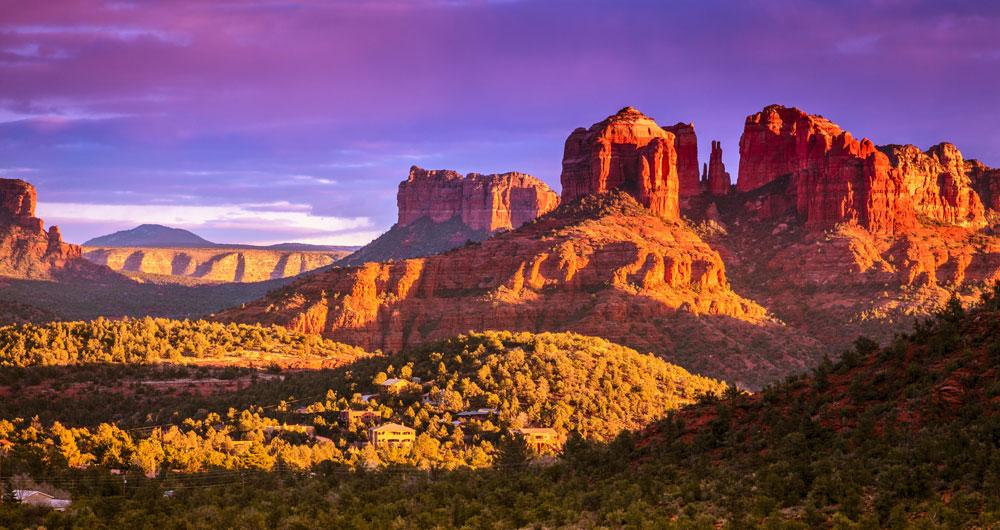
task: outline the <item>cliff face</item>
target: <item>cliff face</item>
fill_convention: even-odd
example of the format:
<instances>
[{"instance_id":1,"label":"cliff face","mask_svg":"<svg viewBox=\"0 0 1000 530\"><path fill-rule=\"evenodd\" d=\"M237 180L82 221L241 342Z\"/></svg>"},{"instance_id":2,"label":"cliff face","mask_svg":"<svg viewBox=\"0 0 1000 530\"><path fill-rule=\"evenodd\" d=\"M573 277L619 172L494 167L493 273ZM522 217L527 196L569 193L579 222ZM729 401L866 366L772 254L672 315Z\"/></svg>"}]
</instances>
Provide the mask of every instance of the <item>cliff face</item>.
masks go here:
<instances>
[{"instance_id":1,"label":"cliff face","mask_svg":"<svg viewBox=\"0 0 1000 530\"><path fill-rule=\"evenodd\" d=\"M485 239L498 231L515 229L553 210L559 203L559 196L543 182L529 175L516 172L486 175L471 173L465 176L450 170L427 170L414 166L405 181L400 183L397 196L398 222L388 231L367 245L337 263L346 266L360 265L366 262L404 259L435 254L448 251L470 241L475 242Z\"/></svg>"},{"instance_id":2,"label":"cliff face","mask_svg":"<svg viewBox=\"0 0 1000 530\"><path fill-rule=\"evenodd\" d=\"M730 175L726 170L722 158L722 153L721 142L713 141L710 159L706 174L707 191L713 196L724 196L729 194L732 184Z\"/></svg>"},{"instance_id":3,"label":"cliff face","mask_svg":"<svg viewBox=\"0 0 1000 530\"><path fill-rule=\"evenodd\" d=\"M397 197L399 226L406 226L425 216L436 223L442 223L457 216L470 230L491 232L516 228L555 208L558 204L558 196L543 182L529 175L515 172L485 175L471 173L465 177L452 170L427 170L412 166L407 180L400 183Z\"/></svg>"},{"instance_id":4,"label":"cliff face","mask_svg":"<svg viewBox=\"0 0 1000 530\"><path fill-rule=\"evenodd\" d=\"M677 153L677 166L679 194L681 198L695 196L701 194L703 190L700 180L697 140L693 124L678 123L672 126L663 127L663 129L675 135L675 149Z\"/></svg>"},{"instance_id":5,"label":"cliff face","mask_svg":"<svg viewBox=\"0 0 1000 530\"><path fill-rule=\"evenodd\" d=\"M880 146L879 150L888 155L894 171L901 178L903 190L911 199L916 213L939 222L960 226L981 227L985 221L983 204L973 187L962 153L951 143L941 143L924 152L912 145L896 145Z\"/></svg>"},{"instance_id":6,"label":"cliff face","mask_svg":"<svg viewBox=\"0 0 1000 530\"><path fill-rule=\"evenodd\" d=\"M967 175L961 153L949 144L941 144L924 153L912 146L886 146L878 149L869 139L858 140L832 122L820 116L810 115L798 109L773 105L747 118L740 146L740 165L737 189L742 192L753 192L772 185L771 196L764 199L765 207L757 212L760 218L772 218L786 214L785 208L794 204L794 211L812 229L824 229L843 222L855 223L872 231L888 233L903 232L917 226L918 216L934 222L974 227L984 225L983 208Z\"/></svg>"},{"instance_id":7,"label":"cliff face","mask_svg":"<svg viewBox=\"0 0 1000 530\"><path fill-rule=\"evenodd\" d=\"M991 168L977 160L966 160L965 165L966 173L972 181L972 184L985 208L994 212L1000 212L1000 169Z\"/></svg>"},{"instance_id":8,"label":"cliff face","mask_svg":"<svg viewBox=\"0 0 1000 530\"><path fill-rule=\"evenodd\" d=\"M274 323L372 349L391 351L472 330L493 329L571 331L600 336L662 355L697 372L753 386L808 365L819 345L793 336L789 329L767 316L762 307L731 292L720 256L682 223L666 221L642 208L626 193L609 193L566 204L532 224L441 255L386 263L367 263L361 267L334 269L309 275L263 300L219 314L221 321ZM749 344L767 344L754 352Z\"/></svg>"},{"instance_id":9,"label":"cliff face","mask_svg":"<svg viewBox=\"0 0 1000 530\"><path fill-rule=\"evenodd\" d=\"M81 256L80 246L64 243L58 228L54 226L45 232L43 221L35 216L36 192L33 186L23 180L13 179L0 179L0 276L19 278L49 278L51 274Z\"/></svg>"},{"instance_id":10,"label":"cliff face","mask_svg":"<svg viewBox=\"0 0 1000 530\"><path fill-rule=\"evenodd\" d=\"M84 257L94 263L106 266L116 271L142 273L163 276L219 282L253 282L291 277L329 265L346 256L349 252L311 252L256 249L210 248L203 249L183 248L168 248L84 247Z\"/></svg>"},{"instance_id":11,"label":"cliff face","mask_svg":"<svg viewBox=\"0 0 1000 530\"><path fill-rule=\"evenodd\" d=\"M599 194L621 189L630 194L642 205L664 219L680 219L677 136L661 127L654 121L632 107L628 107L587 129L579 128L571 133L565 144L561 178L563 203L593 194ZM697 175L697 161L693 169Z\"/></svg>"}]
</instances>

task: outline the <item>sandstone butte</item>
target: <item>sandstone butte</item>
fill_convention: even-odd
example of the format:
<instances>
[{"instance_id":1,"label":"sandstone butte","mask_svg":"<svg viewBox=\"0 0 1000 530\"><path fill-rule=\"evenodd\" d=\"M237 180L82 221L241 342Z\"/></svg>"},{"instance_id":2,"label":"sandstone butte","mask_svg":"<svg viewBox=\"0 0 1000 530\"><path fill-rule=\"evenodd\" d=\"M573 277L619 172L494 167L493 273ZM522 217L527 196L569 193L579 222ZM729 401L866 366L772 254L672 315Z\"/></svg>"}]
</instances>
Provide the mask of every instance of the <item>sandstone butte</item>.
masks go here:
<instances>
[{"instance_id":1,"label":"sandstone butte","mask_svg":"<svg viewBox=\"0 0 1000 530\"><path fill-rule=\"evenodd\" d=\"M429 170L412 166L406 179L400 183L397 195L398 221L389 231L353 254L340 261L340 265L358 265L370 261L382 261L430 255L446 251L470 241L480 241L499 231L515 229L554 209L559 204L559 196L542 181L530 175L514 172L487 175L472 173L464 176L452 170Z\"/></svg>"},{"instance_id":2,"label":"sandstone butte","mask_svg":"<svg viewBox=\"0 0 1000 530\"><path fill-rule=\"evenodd\" d=\"M578 128L571 133L565 143L561 180L563 202L569 202L589 195L621 190L628 192L643 206L664 219L671 220L680 218L678 159L678 136L660 126L653 120L632 107L625 107L615 114L587 129ZM685 130L684 136L694 135L692 127L689 133ZM697 158L694 167L697 172Z\"/></svg>"},{"instance_id":3,"label":"sandstone butte","mask_svg":"<svg viewBox=\"0 0 1000 530\"><path fill-rule=\"evenodd\" d=\"M501 329L532 331L570 331L599 336L645 351L656 352L697 372L755 387L781 376L801 370L817 359L818 344L798 337L767 314L764 308L730 290L721 257L681 221L668 221L640 206L626 193L608 193L572 201L520 229L501 233L480 243L430 257L334 269L310 274L259 301L215 315L220 321L276 324L374 350L396 351L424 341L442 339L472 330Z\"/></svg>"},{"instance_id":4,"label":"sandstone butte","mask_svg":"<svg viewBox=\"0 0 1000 530\"><path fill-rule=\"evenodd\" d=\"M731 190L732 185L731 176L726 170L722 158L722 153L721 142L717 141L713 141L711 147L710 161L707 168L705 180L708 193L713 196L723 196L728 195Z\"/></svg>"},{"instance_id":5,"label":"sandstone butte","mask_svg":"<svg viewBox=\"0 0 1000 530\"><path fill-rule=\"evenodd\" d=\"M757 212L758 219L778 217L793 209L809 228L826 229L841 223L855 223L873 232L886 233L904 232L919 225L918 216L933 222L976 228L985 226L984 208L974 189L960 151L950 144L940 144L924 152L915 147L890 145L877 147L868 139L858 140L828 119L793 108L772 105L747 118L740 144L740 162L737 191L748 193L770 187Z\"/></svg>"},{"instance_id":6,"label":"sandstone butte","mask_svg":"<svg viewBox=\"0 0 1000 530\"><path fill-rule=\"evenodd\" d=\"M248 248L159 248L137 247L83 247L83 255L87 260L119 272L152 274L157 276L187 278L215 282L254 282L291 277L330 265L348 255L348 251L294 251Z\"/></svg>"},{"instance_id":7,"label":"sandstone butte","mask_svg":"<svg viewBox=\"0 0 1000 530\"><path fill-rule=\"evenodd\" d=\"M79 261L82 254L80 246L64 243L58 227L53 226L46 231L42 220L34 215L37 197L35 188L27 182L17 179L0 179L0 276L18 278L49 279L54 272Z\"/></svg>"},{"instance_id":8,"label":"sandstone butte","mask_svg":"<svg viewBox=\"0 0 1000 530\"><path fill-rule=\"evenodd\" d=\"M703 199L691 217L702 220L707 239L722 255L736 291L762 304L783 321L834 347L843 346L859 333L883 340L908 329L914 319L935 310L953 293L970 301L987 285L1000 278L1000 244L992 227L997 219L995 191L1000 187L1000 173L976 161L966 161L956 147L944 142L924 151L913 146L874 146L868 139L859 141L827 119L790 108L772 105L747 118L742 139L737 194L726 198Z\"/></svg>"}]
</instances>

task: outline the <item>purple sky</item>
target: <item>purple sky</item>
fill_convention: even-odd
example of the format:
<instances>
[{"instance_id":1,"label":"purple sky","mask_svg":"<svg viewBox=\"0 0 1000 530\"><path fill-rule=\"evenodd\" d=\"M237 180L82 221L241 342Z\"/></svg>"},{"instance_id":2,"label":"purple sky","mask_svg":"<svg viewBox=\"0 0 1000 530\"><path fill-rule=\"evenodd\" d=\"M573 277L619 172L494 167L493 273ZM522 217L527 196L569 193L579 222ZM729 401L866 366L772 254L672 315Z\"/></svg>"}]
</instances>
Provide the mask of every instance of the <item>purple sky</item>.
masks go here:
<instances>
[{"instance_id":1,"label":"purple sky","mask_svg":"<svg viewBox=\"0 0 1000 530\"><path fill-rule=\"evenodd\" d=\"M854 133L881 143L913 143L924 148L943 139L956 143L966 155L1000 166L1000 2L869 0L860 1L426 0L401 1L237 0L203 1L0 0L0 176L25 178L39 187L41 215L74 242L148 221L185 227L215 241L260 243L292 240L331 243L362 243L395 222L395 189L410 165L484 172L518 170L532 173L558 188L562 144L571 129L592 124L628 104L666 124L694 120L704 160L712 138L721 140L730 172L736 175L738 139L745 116L772 102L793 105L828 117Z\"/></svg>"}]
</instances>

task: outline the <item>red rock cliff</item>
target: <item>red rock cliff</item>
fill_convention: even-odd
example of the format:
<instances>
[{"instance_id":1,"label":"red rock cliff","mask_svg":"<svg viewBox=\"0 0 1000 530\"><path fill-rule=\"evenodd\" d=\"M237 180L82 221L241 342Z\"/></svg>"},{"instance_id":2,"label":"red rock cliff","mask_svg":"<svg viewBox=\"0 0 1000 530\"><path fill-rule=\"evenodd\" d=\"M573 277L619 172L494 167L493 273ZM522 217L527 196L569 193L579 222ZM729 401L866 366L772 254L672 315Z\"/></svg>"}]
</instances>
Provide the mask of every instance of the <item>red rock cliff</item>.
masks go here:
<instances>
[{"instance_id":1,"label":"red rock cliff","mask_svg":"<svg viewBox=\"0 0 1000 530\"><path fill-rule=\"evenodd\" d=\"M709 166L707 170L707 188L710 194L714 196L723 196L729 194L731 187L731 176L726 170L722 158L721 142L713 140Z\"/></svg>"},{"instance_id":2,"label":"red rock cliff","mask_svg":"<svg viewBox=\"0 0 1000 530\"><path fill-rule=\"evenodd\" d=\"M770 193L785 197L766 201L769 206L762 216L779 216L787 213L772 205L794 205L795 212L812 228L826 228L841 222L854 222L873 231L891 233L916 227L918 215L937 222L962 226L978 227L984 224L983 208L969 178L960 152L949 144L941 144L924 153L912 146L888 146L877 149L869 139L858 140L825 118L808 114L798 109L773 105L747 118L740 144L741 155L737 190L750 193L775 182L781 188Z\"/></svg>"},{"instance_id":3,"label":"red rock cliff","mask_svg":"<svg viewBox=\"0 0 1000 530\"><path fill-rule=\"evenodd\" d=\"M679 219L679 194L677 136L656 124L653 120L632 107L626 108L587 129L579 128L572 132L566 141L561 178L563 202L572 201L588 195L604 193L618 189L628 192L642 205L664 219Z\"/></svg>"},{"instance_id":4,"label":"red rock cliff","mask_svg":"<svg viewBox=\"0 0 1000 530\"><path fill-rule=\"evenodd\" d=\"M675 148L677 152L677 167L680 197L689 197L701 194L703 190L700 182L697 140L693 124L678 123L672 126L662 127L675 135Z\"/></svg>"},{"instance_id":5,"label":"red rock cliff","mask_svg":"<svg viewBox=\"0 0 1000 530\"><path fill-rule=\"evenodd\" d=\"M942 143L932 147L925 152L912 145L896 145L880 146L879 150L888 155L895 171L901 176L904 190L911 198L916 213L939 222L961 226L979 227L984 224L984 207L972 184L962 153L952 143Z\"/></svg>"},{"instance_id":6,"label":"red rock cliff","mask_svg":"<svg viewBox=\"0 0 1000 530\"><path fill-rule=\"evenodd\" d=\"M498 230L516 228L554 209L558 204L559 196L543 182L529 175L516 172L486 175L471 173L464 177L455 171L445 170L426 170L415 166L410 169L408 179L400 183L397 197L399 226L406 226L425 216L436 223L448 221L457 216L471 230L493 232Z\"/></svg>"},{"instance_id":7,"label":"red rock cliff","mask_svg":"<svg viewBox=\"0 0 1000 530\"><path fill-rule=\"evenodd\" d=\"M46 233L43 221L35 216L36 194L35 188L25 181L16 179L0 179L0 276L39 278L48 276L53 268L61 267L69 260L82 257L80 246L67 244L62 241L59 229L54 226Z\"/></svg>"},{"instance_id":8,"label":"red rock cliff","mask_svg":"<svg viewBox=\"0 0 1000 530\"><path fill-rule=\"evenodd\" d=\"M977 160L967 160L965 163L966 174L970 177L973 186L980 198L985 208L996 212L1000 212L1000 169L991 168Z\"/></svg>"}]
</instances>

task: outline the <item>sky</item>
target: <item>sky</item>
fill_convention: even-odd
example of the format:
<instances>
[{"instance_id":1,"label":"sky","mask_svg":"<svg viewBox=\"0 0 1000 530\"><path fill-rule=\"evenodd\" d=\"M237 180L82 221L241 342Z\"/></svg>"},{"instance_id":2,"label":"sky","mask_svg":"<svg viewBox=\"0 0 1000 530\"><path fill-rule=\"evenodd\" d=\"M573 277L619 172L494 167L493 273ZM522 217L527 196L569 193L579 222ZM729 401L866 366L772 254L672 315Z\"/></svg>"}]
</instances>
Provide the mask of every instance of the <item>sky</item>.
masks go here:
<instances>
[{"instance_id":1,"label":"sky","mask_svg":"<svg viewBox=\"0 0 1000 530\"><path fill-rule=\"evenodd\" d=\"M23 178L39 188L39 215L73 242L150 222L190 229L213 241L263 244L287 241L361 245L391 226L396 217L395 190L410 166L487 173L518 170L538 176L558 191L563 142L574 128L593 124L629 104L663 123L694 122L702 160L707 161L711 140L721 140L728 170L737 175L739 137L746 116L776 102L828 117L853 133L880 143L912 143L924 148L947 139L969 157L1000 165L1000 2L897 0L575 0L144 0L0 0L0 177Z\"/></svg>"}]
</instances>

